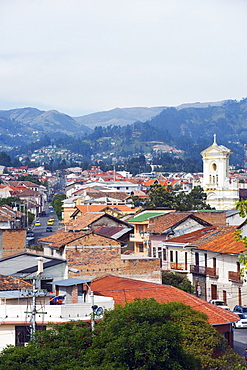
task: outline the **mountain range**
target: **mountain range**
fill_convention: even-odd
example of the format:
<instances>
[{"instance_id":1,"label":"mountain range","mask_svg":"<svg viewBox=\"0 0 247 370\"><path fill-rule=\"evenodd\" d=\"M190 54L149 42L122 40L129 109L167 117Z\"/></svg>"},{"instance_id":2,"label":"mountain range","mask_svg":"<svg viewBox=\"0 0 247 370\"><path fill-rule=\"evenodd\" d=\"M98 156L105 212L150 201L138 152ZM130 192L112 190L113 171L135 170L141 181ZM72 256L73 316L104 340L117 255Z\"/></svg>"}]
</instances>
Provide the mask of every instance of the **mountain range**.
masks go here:
<instances>
[{"instance_id":1,"label":"mountain range","mask_svg":"<svg viewBox=\"0 0 247 370\"><path fill-rule=\"evenodd\" d=\"M0 110L0 145L2 149L26 145L38 141L46 136L55 139L70 137L70 147L73 139L79 140L90 148L92 153L102 153L107 156L110 152L114 152L117 156L130 156L138 153L153 152L155 146L165 144L186 152L189 156L193 155L193 149L198 153L213 141L213 133L217 133L218 143L225 145L234 151L235 162L243 162L243 144L247 143L247 98L240 101L232 100L215 102L183 104L176 107L150 107L117 108L107 111L99 112L77 117L72 117L54 110L44 111L31 107L6 110Z\"/></svg>"}]
</instances>

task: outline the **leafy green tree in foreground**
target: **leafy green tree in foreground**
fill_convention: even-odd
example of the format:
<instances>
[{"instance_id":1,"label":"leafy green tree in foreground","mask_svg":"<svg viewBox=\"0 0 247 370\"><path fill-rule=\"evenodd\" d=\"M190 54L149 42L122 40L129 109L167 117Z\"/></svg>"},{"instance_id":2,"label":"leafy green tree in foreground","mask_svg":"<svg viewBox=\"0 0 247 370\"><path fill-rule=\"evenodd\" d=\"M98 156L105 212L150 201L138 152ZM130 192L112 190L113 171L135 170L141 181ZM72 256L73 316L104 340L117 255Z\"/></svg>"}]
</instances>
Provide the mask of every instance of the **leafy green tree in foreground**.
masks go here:
<instances>
[{"instance_id":1,"label":"leafy green tree in foreground","mask_svg":"<svg viewBox=\"0 0 247 370\"><path fill-rule=\"evenodd\" d=\"M45 332L37 332L36 337L25 347L11 347L4 350L0 355L0 370L61 370L93 370L97 369L102 370L157 370L162 369L183 370L230 370L243 369L243 359L227 346L226 341L222 335L218 334L212 326L206 322L206 315L194 310L190 307L178 302L173 302L166 304L161 304L152 299L137 300L122 307L118 306L115 310L105 312L104 319L96 322L95 331L91 333L89 323L70 323L53 325L52 329Z\"/></svg>"},{"instance_id":2,"label":"leafy green tree in foreground","mask_svg":"<svg viewBox=\"0 0 247 370\"><path fill-rule=\"evenodd\" d=\"M245 281L247 281L247 251L242 253L239 256L239 262L243 264L245 266L241 268L240 272ZM247 202L246 200L242 200L238 202L236 202L236 210L240 211L239 212L240 217L245 218L245 222L246 222L247 214ZM241 240L243 243L245 248L247 248L247 236L243 236L242 233L243 232L239 229L235 231L236 239L237 240Z\"/></svg>"}]
</instances>

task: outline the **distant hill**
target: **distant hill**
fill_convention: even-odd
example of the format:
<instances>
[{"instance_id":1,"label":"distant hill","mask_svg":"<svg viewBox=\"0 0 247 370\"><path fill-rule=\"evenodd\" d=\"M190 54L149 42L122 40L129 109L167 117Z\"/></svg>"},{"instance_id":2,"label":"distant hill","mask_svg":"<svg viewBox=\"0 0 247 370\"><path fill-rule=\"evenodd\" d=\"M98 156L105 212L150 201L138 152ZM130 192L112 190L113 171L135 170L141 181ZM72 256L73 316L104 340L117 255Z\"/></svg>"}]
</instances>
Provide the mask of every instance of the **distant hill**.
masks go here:
<instances>
[{"instance_id":1,"label":"distant hill","mask_svg":"<svg viewBox=\"0 0 247 370\"><path fill-rule=\"evenodd\" d=\"M240 101L232 100L216 102L182 104L177 107L154 107L116 108L109 111L95 113L73 118L56 110L42 111L35 108L24 108L0 111L0 147L13 150L20 146L22 154L29 153L47 143L49 138L57 147L66 148L72 152L80 155L88 160L99 160L103 159L108 163L143 154L151 154L155 152L159 155L169 152L179 162L182 158L187 158L186 168L192 159L201 164L200 152L213 143L213 134L217 134L217 142L226 146L232 150L231 163L243 165L244 154L243 145L247 143L247 98ZM173 148L168 150L163 148Z\"/></svg>"},{"instance_id":2,"label":"distant hill","mask_svg":"<svg viewBox=\"0 0 247 370\"><path fill-rule=\"evenodd\" d=\"M4 118L10 120L11 124L19 124L22 128L22 132L27 131L31 134L34 132L41 134L47 133L53 133L57 132L72 135L70 134L80 133L82 134L91 132L91 129L85 126L80 124L75 120L71 117L65 114L59 112L55 110L45 111L41 111L35 108L27 107L29 108L23 108L8 110L0 110L0 118Z\"/></svg>"},{"instance_id":3,"label":"distant hill","mask_svg":"<svg viewBox=\"0 0 247 370\"><path fill-rule=\"evenodd\" d=\"M151 119L156 116L168 107L164 106L159 107L144 107L122 108L117 108L107 111L98 112L82 116L76 117L72 117L80 124L86 125L91 128L98 126L106 127L110 125L117 125L124 126L138 121L145 122ZM192 107L195 108L204 108L210 106L220 106L225 102L221 101L222 102L191 103L183 104L176 107L179 110Z\"/></svg>"}]
</instances>

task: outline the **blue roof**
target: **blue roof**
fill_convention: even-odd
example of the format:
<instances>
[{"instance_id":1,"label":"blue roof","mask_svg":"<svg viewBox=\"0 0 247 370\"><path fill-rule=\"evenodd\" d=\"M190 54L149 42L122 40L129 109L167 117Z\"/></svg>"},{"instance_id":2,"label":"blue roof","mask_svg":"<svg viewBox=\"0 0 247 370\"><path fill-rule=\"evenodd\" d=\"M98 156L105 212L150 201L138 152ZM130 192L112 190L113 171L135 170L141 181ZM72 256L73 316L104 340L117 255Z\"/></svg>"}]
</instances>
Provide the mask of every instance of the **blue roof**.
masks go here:
<instances>
[{"instance_id":1,"label":"blue roof","mask_svg":"<svg viewBox=\"0 0 247 370\"><path fill-rule=\"evenodd\" d=\"M60 286L69 286L81 284L88 283L92 281L90 280L80 279L74 278L71 278L62 280L56 281L54 281L51 283L48 284L52 284Z\"/></svg>"}]
</instances>

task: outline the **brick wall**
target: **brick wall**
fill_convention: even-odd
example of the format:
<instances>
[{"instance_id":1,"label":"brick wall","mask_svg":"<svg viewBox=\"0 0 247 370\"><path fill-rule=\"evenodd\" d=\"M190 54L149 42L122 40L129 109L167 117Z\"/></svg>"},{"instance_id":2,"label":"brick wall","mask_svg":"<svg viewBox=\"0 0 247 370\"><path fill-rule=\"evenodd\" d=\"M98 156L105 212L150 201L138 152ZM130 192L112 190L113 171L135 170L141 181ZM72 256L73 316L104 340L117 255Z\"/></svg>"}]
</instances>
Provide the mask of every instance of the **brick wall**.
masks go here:
<instances>
[{"instance_id":1,"label":"brick wall","mask_svg":"<svg viewBox=\"0 0 247 370\"><path fill-rule=\"evenodd\" d=\"M26 230L22 229L6 229L4 230L0 230L0 258L3 258L11 256L25 251L26 239Z\"/></svg>"},{"instance_id":2,"label":"brick wall","mask_svg":"<svg viewBox=\"0 0 247 370\"><path fill-rule=\"evenodd\" d=\"M68 269L72 268L79 270L78 276L71 272L69 272L69 277L83 276L90 278L103 276L107 274L112 274L118 276L126 277L161 283L161 278L160 263L159 259L137 258L131 259L121 258L121 249L119 246L85 247L87 246L79 247L80 246L71 248L67 246L66 249L66 256L68 263Z\"/></svg>"},{"instance_id":3,"label":"brick wall","mask_svg":"<svg viewBox=\"0 0 247 370\"><path fill-rule=\"evenodd\" d=\"M226 212L224 211L211 211L213 212L207 211L204 212L202 211L198 212L194 212L194 215L213 225L226 225Z\"/></svg>"},{"instance_id":4,"label":"brick wall","mask_svg":"<svg viewBox=\"0 0 247 370\"><path fill-rule=\"evenodd\" d=\"M72 288L71 295L72 299L72 303L78 303L78 287L77 285L73 285Z\"/></svg>"}]
</instances>

